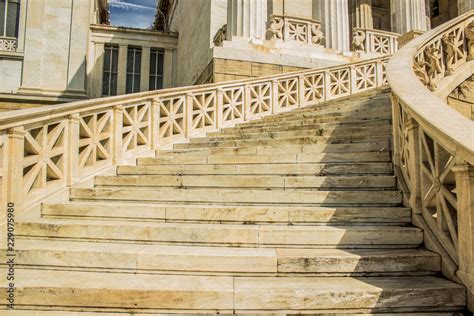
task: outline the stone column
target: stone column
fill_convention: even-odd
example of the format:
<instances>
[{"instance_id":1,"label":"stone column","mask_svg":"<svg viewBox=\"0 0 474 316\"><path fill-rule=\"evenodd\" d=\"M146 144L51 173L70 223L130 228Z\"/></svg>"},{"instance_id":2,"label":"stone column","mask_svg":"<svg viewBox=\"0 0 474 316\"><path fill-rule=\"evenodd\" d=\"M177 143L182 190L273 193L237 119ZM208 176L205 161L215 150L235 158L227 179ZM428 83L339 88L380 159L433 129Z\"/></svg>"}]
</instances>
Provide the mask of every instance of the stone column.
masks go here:
<instances>
[{"instance_id":1,"label":"stone column","mask_svg":"<svg viewBox=\"0 0 474 316\"><path fill-rule=\"evenodd\" d=\"M88 86L88 93L91 98L98 98L102 96L103 74L103 67L104 59L105 47L104 43L92 42L92 49L93 53L91 53L89 57L91 62L89 66L91 67L89 71Z\"/></svg>"},{"instance_id":2,"label":"stone column","mask_svg":"<svg viewBox=\"0 0 474 316\"><path fill-rule=\"evenodd\" d=\"M231 41L234 37L248 39L265 40L266 33L267 11L267 0L228 0L227 11L228 9L227 20L227 39Z\"/></svg>"},{"instance_id":3,"label":"stone column","mask_svg":"<svg viewBox=\"0 0 474 316\"><path fill-rule=\"evenodd\" d=\"M127 60L127 45L123 44L120 44L119 47L118 65L117 84L117 95L122 95L126 93L126 82Z\"/></svg>"},{"instance_id":4,"label":"stone column","mask_svg":"<svg viewBox=\"0 0 474 316\"><path fill-rule=\"evenodd\" d=\"M365 29L373 29L372 3L372 0L353 0L353 7L354 5L352 16L352 24L355 27Z\"/></svg>"},{"instance_id":5,"label":"stone column","mask_svg":"<svg viewBox=\"0 0 474 316\"><path fill-rule=\"evenodd\" d=\"M467 12L474 9L474 0L458 0L458 9L459 15Z\"/></svg>"},{"instance_id":6,"label":"stone column","mask_svg":"<svg viewBox=\"0 0 474 316\"><path fill-rule=\"evenodd\" d=\"M140 82L140 91L149 91L149 83L150 63L150 59L151 47L147 47L143 46L142 49L141 61Z\"/></svg>"},{"instance_id":7,"label":"stone column","mask_svg":"<svg viewBox=\"0 0 474 316\"><path fill-rule=\"evenodd\" d=\"M313 0L313 18L321 22L324 35L326 39L326 47L344 51L350 51L350 45L349 20L348 4L348 0Z\"/></svg>"},{"instance_id":8,"label":"stone column","mask_svg":"<svg viewBox=\"0 0 474 316\"><path fill-rule=\"evenodd\" d=\"M427 16L426 11L425 0L391 0L390 3L391 11L392 31L398 33L402 35L406 33L414 30L421 31L427 31L428 29Z\"/></svg>"}]
</instances>

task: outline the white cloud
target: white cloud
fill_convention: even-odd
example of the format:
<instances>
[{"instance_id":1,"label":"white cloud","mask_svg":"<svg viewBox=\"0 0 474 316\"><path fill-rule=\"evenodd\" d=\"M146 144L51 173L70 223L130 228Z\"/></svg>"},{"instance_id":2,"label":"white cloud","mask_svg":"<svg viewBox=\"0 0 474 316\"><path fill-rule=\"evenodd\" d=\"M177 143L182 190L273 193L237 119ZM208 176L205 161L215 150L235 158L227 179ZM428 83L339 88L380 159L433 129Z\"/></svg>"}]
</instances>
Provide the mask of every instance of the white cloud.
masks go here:
<instances>
[{"instance_id":1,"label":"white cloud","mask_svg":"<svg viewBox=\"0 0 474 316\"><path fill-rule=\"evenodd\" d=\"M109 0L109 4L111 8L112 7L126 11L138 11L142 12L147 11L153 11L153 13L156 9L156 7L153 7L126 2L125 0Z\"/></svg>"}]
</instances>

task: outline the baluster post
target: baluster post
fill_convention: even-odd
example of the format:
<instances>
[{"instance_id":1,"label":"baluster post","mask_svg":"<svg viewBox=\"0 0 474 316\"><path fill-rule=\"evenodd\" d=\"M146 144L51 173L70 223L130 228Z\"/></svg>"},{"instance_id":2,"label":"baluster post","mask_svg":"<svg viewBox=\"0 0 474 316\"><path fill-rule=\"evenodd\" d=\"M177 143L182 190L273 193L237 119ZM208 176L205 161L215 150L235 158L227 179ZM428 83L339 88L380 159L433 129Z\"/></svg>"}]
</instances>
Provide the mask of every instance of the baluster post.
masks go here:
<instances>
[{"instance_id":1,"label":"baluster post","mask_svg":"<svg viewBox=\"0 0 474 316\"><path fill-rule=\"evenodd\" d=\"M274 79L272 81L271 100L272 108L271 113L274 114L279 112L278 99L278 80Z\"/></svg>"},{"instance_id":2,"label":"baluster post","mask_svg":"<svg viewBox=\"0 0 474 316\"><path fill-rule=\"evenodd\" d=\"M466 164L458 164L452 169L455 175L456 182L457 210L458 236L458 246L459 268L456 275L461 279L467 288L468 306L470 310L474 310L474 228L474 166Z\"/></svg>"},{"instance_id":3,"label":"baluster post","mask_svg":"<svg viewBox=\"0 0 474 316\"><path fill-rule=\"evenodd\" d=\"M112 161L113 165L117 165L120 161L122 157L123 152L122 147L122 141L123 119L123 112L124 110L122 105L117 105L113 107L113 142Z\"/></svg>"},{"instance_id":4,"label":"baluster post","mask_svg":"<svg viewBox=\"0 0 474 316\"><path fill-rule=\"evenodd\" d=\"M244 92L243 90L244 96L243 95L244 100L244 121L246 121L250 119L251 115L251 92L249 84L245 84L244 87Z\"/></svg>"},{"instance_id":5,"label":"baluster post","mask_svg":"<svg viewBox=\"0 0 474 316\"><path fill-rule=\"evenodd\" d=\"M151 102L151 149L155 150L158 149L159 145L159 128L160 102L158 98L153 98Z\"/></svg>"},{"instance_id":6,"label":"baluster post","mask_svg":"<svg viewBox=\"0 0 474 316\"><path fill-rule=\"evenodd\" d=\"M76 114L72 114L68 117L67 128L67 144L66 151L67 155L66 174L66 185L71 186L79 181L79 151L80 129L80 116L77 112Z\"/></svg>"},{"instance_id":7,"label":"baluster post","mask_svg":"<svg viewBox=\"0 0 474 316\"><path fill-rule=\"evenodd\" d=\"M307 105L307 102L305 98L305 80L304 75L300 75L299 77L298 75L298 93L299 107L303 107Z\"/></svg>"},{"instance_id":8,"label":"baluster post","mask_svg":"<svg viewBox=\"0 0 474 316\"><path fill-rule=\"evenodd\" d=\"M421 212L422 207L421 206L421 173L420 175L421 169L420 165L421 163L421 156L420 151L421 143L420 134L421 130L417 122L413 118L409 118L406 124L406 130L408 141L408 150L410 154L408 168L410 176L410 182L408 184L410 191L410 205L416 214L417 210Z\"/></svg>"},{"instance_id":9,"label":"baluster post","mask_svg":"<svg viewBox=\"0 0 474 316\"><path fill-rule=\"evenodd\" d=\"M25 131L23 126L22 126L9 129L6 138L3 152L4 154L2 182L2 197L0 214L1 214L0 222L1 236L1 245L2 249L6 249L7 243L7 229L8 209L14 209L15 213L11 213L16 217L21 211L25 201L25 197L23 181L23 173L24 141Z\"/></svg>"},{"instance_id":10,"label":"baluster post","mask_svg":"<svg viewBox=\"0 0 474 316\"><path fill-rule=\"evenodd\" d=\"M216 92L217 103L216 104L216 117L215 128L218 129L222 128L223 124L223 97L224 93L223 89L219 87Z\"/></svg>"},{"instance_id":11,"label":"baluster post","mask_svg":"<svg viewBox=\"0 0 474 316\"><path fill-rule=\"evenodd\" d=\"M185 138L187 138L191 136L193 129L193 94L191 93L186 93L185 101L185 105L184 109L185 113Z\"/></svg>"}]
</instances>

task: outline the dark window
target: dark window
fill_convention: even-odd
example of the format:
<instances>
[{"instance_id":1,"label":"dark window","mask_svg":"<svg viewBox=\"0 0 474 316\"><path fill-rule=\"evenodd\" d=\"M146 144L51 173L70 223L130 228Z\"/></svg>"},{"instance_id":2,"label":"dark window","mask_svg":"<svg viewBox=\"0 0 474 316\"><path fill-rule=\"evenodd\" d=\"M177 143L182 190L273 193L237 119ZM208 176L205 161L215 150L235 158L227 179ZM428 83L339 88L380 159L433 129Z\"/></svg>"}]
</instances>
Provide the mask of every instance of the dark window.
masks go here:
<instances>
[{"instance_id":1,"label":"dark window","mask_svg":"<svg viewBox=\"0 0 474 316\"><path fill-rule=\"evenodd\" d=\"M19 14L20 10L20 0L0 0L0 36L5 37L18 37Z\"/></svg>"},{"instance_id":2,"label":"dark window","mask_svg":"<svg viewBox=\"0 0 474 316\"><path fill-rule=\"evenodd\" d=\"M126 89L126 93L132 93L140 91L140 85L141 63L141 48L137 48L129 47L127 55L127 66Z\"/></svg>"},{"instance_id":3,"label":"dark window","mask_svg":"<svg viewBox=\"0 0 474 316\"><path fill-rule=\"evenodd\" d=\"M433 18L434 18L440 15L440 7L439 0L430 0L430 17Z\"/></svg>"},{"instance_id":4,"label":"dark window","mask_svg":"<svg viewBox=\"0 0 474 316\"><path fill-rule=\"evenodd\" d=\"M110 96L117 95L117 87L118 65L118 55L119 49L117 46L105 45L104 61L103 72L102 95L105 96Z\"/></svg>"},{"instance_id":5,"label":"dark window","mask_svg":"<svg viewBox=\"0 0 474 316\"><path fill-rule=\"evenodd\" d=\"M155 90L163 88L163 66L164 54L162 50L152 49L150 56L150 63L149 90Z\"/></svg>"}]
</instances>

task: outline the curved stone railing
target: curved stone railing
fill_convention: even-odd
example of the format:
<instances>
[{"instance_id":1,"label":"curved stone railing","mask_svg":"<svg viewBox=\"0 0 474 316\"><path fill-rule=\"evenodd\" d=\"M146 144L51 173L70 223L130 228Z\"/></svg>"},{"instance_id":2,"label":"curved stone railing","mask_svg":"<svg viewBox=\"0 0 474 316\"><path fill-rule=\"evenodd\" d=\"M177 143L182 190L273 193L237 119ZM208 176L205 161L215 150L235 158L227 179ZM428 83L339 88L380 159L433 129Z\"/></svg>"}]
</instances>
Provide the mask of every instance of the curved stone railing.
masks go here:
<instances>
[{"instance_id":1,"label":"curved stone railing","mask_svg":"<svg viewBox=\"0 0 474 316\"><path fill-rule=\"evenodd\" d=\"M354 51L363 51L367 53L372 53L386 55L391 55L395 53L398 49L398 41L399 34L385 31L372 29L368 29L354 28L353 31L353 43L352 41Z\"/></svg>"},{"instance_id":2,"label":"curved stone railing","mask_svg":"<svg viewBox=\"0 0 474 316\"><path fill-rule=\"evenodd\" d=\"M381 86L386 84L385 68L388 58L379 58L361 62L315 70L310 70L253 79L140 93L9 112L0 114L0 159L3 170L2 199L4 203L13 202L19 207L27 208L37 204L56 192L86 180L118 164L151 152L155 149L224 127L328 100L344 97Z\"/></svg>"},{"instance_id":3,"label":"curved stone railing","mask_svg":"<svg viewBox=\"0 0 474 316\"><path fill-rule=\"evenodd\" d=\"M472 74L473 62L468 60L472 53L472 43L469 38L474 18L474 10L422 35L410 42L391 58L387 70L388 81L392 89L394 138L394 162L409 196L404 200L413 210L413 222L425 229L425 242L427 246L441 254L443 258L443 273L462 282L470 289L471 297L474 284L474 123L448 106L445 100L446 92L451 85L451 92L456 85Z\"/></svg>"}]
</instances>

